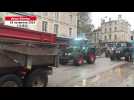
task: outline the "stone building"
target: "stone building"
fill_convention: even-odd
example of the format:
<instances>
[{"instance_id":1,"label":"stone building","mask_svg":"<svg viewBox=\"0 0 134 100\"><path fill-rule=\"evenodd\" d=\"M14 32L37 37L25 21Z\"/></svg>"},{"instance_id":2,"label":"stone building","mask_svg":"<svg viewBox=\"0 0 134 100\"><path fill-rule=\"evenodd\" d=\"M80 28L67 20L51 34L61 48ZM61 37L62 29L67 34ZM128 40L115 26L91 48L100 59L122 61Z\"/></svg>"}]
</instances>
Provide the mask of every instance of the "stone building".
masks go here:
<instances>
[{"instance_id":1,"label":"stone building","mask_svg":"<svg viewBox=\"0 0 134 100\"><path fill-rule=\"evenodd\" d=\"M102 36L101 38L102 42L106 43L107 42L119 42L123 41L121 42L129 41L131 36L130 28L130 24L125 20L121 18L123 17L120 15L118 15L118 19L116 20L111 20L111 18L109 18L109 21L105 21L103 18L101 21L101 32Z\"/></svg>"},{"instance_id":2,"label":"stone building","mask_svg":"<svg viewBox=\"0 0 134 100\"><path fill-rule=\"evenodd\" d=\"M51 33L57 34L58 37L72 38L76 38L77 36L77 12L0 12L0 17L4 19L4 16L20 15L33 15L37 16L37 22L36 26L26 26L23 28L26 28L39 31Z\"/></svg>"}]
</instances>

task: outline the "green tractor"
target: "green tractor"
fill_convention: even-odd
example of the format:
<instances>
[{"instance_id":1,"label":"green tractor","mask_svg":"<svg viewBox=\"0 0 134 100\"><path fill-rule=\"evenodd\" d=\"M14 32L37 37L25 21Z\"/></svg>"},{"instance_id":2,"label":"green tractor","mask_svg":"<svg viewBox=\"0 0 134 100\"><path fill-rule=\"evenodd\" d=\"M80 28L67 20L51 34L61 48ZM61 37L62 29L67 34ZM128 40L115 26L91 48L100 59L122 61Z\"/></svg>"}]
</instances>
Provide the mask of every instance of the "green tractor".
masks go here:
<instances>
[{"instance_id":1,"label":"green tractor","mask_svg":"<svg viewBox=\"0 0 134 100\"><path fill-rule=\"evenodd\" d=\"M74 40L70 41L70 43L68 47L62 49L60 52L61 56L60 54L60 64L64 65L68 63L68 62L72 62L75 66L79 66L83 64L85 61L90 64L93 64L95 62L96 58L96 56L95 51L96 51L94 46L87 40Z\"/></svg>"}]
</instances>

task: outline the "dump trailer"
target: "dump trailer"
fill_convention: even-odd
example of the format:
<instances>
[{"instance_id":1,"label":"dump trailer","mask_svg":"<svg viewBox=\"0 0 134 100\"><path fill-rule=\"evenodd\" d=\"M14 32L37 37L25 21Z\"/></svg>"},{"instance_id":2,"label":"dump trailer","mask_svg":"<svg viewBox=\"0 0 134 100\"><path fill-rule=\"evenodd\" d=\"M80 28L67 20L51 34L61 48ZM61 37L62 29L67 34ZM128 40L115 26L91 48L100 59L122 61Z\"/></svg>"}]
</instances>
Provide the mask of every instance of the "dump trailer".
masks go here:
<instances>
[{"instance_id":1,"label":"dump trailer","mask_svg":"<svg viewBox=\"0 0 134 100\"><path fill-rule=\"evenodd\" d=\"M55 34L40 32L27 29L20 28L8 26L6 26L2 24L0 24L0 87L43 87L47 86L48 80L48 75L51 74L52 74L52 68L54 67L58 67L58 52L56 44L56 36Z\"/></svg>"}]
</instances>

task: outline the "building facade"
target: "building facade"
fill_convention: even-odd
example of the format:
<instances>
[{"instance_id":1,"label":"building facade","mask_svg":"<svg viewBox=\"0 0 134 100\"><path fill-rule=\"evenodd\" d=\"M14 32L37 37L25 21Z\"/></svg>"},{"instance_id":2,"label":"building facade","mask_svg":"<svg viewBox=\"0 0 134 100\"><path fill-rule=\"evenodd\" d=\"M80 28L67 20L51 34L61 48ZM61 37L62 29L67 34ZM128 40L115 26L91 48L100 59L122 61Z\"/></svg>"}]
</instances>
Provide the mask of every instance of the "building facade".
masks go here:
<instances>
[{"instance_id":1,"label":"building facade","mask_svg":"<svg viewBox=\"0 0 134 100\"><path fill-rule=\"evenodd\" d=\"M119 15L117 20L111 20L111 18L108 19L110 20L106 22L104 19L102 19L101 24L100 31L99 31L102 35L100 38L101 41L104 42L122 42L129 41L131 37L130 26L130 24L126 21L124 19L123 20L121 15Z\"/></svg>"},{"instance_id":2,"label":"building facade","mask_svg":"<svg viewBox=\"0 0 134 100\"><path fill-rule=\"evenodd\" d=\"M4 16L22 15L33 15L37 16L37 21L36 25L32 26L26 26L23 28L26 28L38 31L51 33L56 34L57 34L58 37L72 38L76 38L77 36L77 12L0 12L0 17L4 19Z\"/></svg>"},{"instance_id":3,"label":"building facade","mask_svg":"<svg viewBox=\"0 0 134 100\"><path fill-rule=\"evenodd\" d=\"M92 42L94 43L98 43L102 42L102 37L101 28L99 26L99 28L94 30L92 33Z\"/></svg>"}]
</instances>

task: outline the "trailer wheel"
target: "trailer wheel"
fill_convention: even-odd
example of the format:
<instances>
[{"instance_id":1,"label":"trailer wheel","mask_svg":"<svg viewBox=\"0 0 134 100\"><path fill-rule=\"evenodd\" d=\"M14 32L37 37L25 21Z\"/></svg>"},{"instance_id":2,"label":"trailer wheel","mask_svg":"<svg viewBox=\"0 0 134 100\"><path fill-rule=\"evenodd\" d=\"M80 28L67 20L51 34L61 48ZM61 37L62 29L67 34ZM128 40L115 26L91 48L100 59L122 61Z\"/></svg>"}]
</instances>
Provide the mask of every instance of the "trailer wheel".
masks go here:
<instances>
[{"instance_id":1,"label":"trailer wheel","mask_svg":"<svg viewBox=\"0 0 134 100\"><path fill-rule=\"evenodd\" d=\"M33 71L26 77L24 85L26 87L46 87L48 82L48 76L46 72L45 73L43 69L38 69Z\"/></svg>"},{"instance_id":2,"label":"trailer wheel","mask_svg":"<svg viewBox=\"0 0 134 100\"><path fill-rule=\"evenodd\" d=\"M5 75L1 77L0 78L0 87L22 87L22 82L20 78L15 75L11 74L7 75Z\"/></svg>"}]
</instances>

